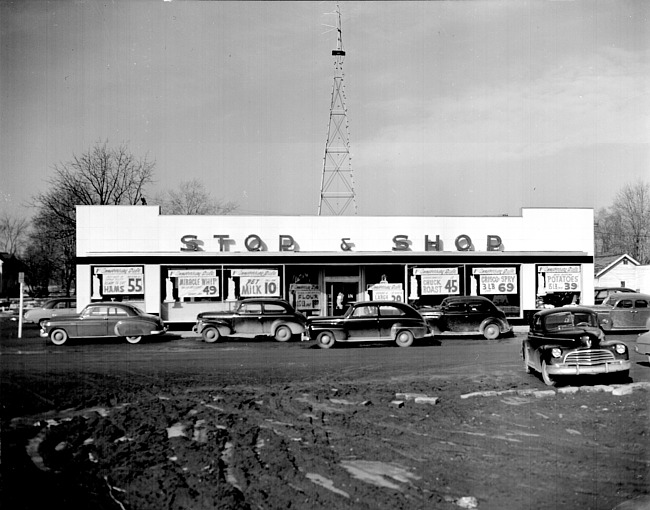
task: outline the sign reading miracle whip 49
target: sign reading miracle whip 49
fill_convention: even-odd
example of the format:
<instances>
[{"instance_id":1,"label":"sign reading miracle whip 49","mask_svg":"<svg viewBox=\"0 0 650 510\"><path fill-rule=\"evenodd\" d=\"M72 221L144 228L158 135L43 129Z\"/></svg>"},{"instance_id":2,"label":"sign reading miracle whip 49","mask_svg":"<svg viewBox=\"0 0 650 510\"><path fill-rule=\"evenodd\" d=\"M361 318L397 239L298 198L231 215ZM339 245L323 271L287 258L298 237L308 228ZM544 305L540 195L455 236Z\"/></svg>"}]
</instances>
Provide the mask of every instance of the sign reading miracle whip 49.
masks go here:
<instances>
[{"instance_id":1,"label":"sign reading miracle whip 49","mask_svg":"<svg viewBox=\"0 0 650 510\"><path fill-rule=\"evenodd\" d=\"M175 277L179 297L219 297L219 278L216 274L216 269L197 269L195 270L170 270L169 277Z\"/></svg>"}]
</instances>

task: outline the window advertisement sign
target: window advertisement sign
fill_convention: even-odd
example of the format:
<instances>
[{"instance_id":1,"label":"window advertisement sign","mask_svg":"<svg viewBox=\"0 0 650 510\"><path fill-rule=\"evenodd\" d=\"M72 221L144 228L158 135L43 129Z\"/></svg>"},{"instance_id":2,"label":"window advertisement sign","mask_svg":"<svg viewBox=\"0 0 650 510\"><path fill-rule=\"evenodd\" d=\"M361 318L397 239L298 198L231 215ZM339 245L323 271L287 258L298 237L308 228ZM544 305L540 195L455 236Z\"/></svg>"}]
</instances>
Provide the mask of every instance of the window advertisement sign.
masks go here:
<instances>
[{"instance_id":1,"label":"window advertisement sign","mask_svg":"<svg viewBox=\"0 0 650 510\"><path fill-rule=\"evenodd\" d=\"M518 284L516 270L514 267L493 267L491 268L474 268L472 270L474 277L478 277L479 282L478 289L480 295L509 294L518 294Z\"/></svg>"},{"instance_id":2,"label":"window advertisement sign","mask_svg":"<svg viewBox=\"0 0 650 510\"><path fill-rule=\"evenodd\" d=\"M243 297L280 297L280 276L266 276L260 277L244 276L240 276L240 296Z\"/></svg>"},{"instance_id":3,"label":"window advertisement sign","mask_svg":"<svg viewBox=\"0 0 650 510\"><path fill-rule=\"evenodd\" d=\"M179 298L196 297L219 297L220 293L220 283L219 278L216 274L216 269L197 269L195 270L169 270L169 277L176 277L176 284L178 291Z\"/></svg>"},{"instance_id":4,"label":"window advertisement sign","mask_svg":"<svg viewBox=\"0 0 650 510\"><path fill-rule=\"evenodd\" d=\"M547 293L566 292L581 292L581 270L580 266L538 266L538 292L541 290Z\"/></svg>"},{"instance_id":5,"label":"window advertisement sign","mask_svg":"<svg viewBox=\"0 0 650 510\"><path fill-rule=\"evenodd\" d=\"M368 290L372 290L372 301L393 301L404 302L404 296L403 285L400 283L386 283L383 282L369 286Z\"/></svg>"},{"instance_id":6,"label":"window advertisement sign","mask_svg":"<svg viewBox=\"0 0 650 510\"><path fill-rule=\"evenodd\" d=\"M420 275L421 289L421 295L455 295L460 294L460 278L458 268L414 268L414 275Z\"/></svg>"},{"instance_id":7,"label":"window advertisement sign","mask_svg":"<svg viewBox=\"0 0 650 510\"><path fill-rule=\"evenodd\" d=\"M144 293L144 278L143 269L140 265L131 267L123 266L121 267L97 267L93 270L95 274L94 278L97 279L100 274L102 281L101 291L102 295L139 295Z\"/></svg>"},{"instance_id":8,"label":"window advertisement sign","mask_svg":"<svg viewBox=\"0 0 650 510\"><path fill-rule=\"evenodd\" d=\"M291 284L290 289L295 295L295 308L298 310L314 310L320 308L320 293L314 285L310 284Z\"/></svg>"}]
</instances>

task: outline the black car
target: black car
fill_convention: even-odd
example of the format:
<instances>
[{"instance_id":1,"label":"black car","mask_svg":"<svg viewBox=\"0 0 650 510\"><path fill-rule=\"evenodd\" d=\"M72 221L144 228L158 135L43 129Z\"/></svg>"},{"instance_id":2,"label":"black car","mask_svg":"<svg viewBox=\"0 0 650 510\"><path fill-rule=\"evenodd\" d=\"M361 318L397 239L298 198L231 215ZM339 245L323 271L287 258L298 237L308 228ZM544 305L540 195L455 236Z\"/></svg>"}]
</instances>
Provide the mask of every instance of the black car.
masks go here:
<instances>
[{"instance_id":1,"label":"black car","mask_svg":"<svg viewBox=\"0 0 650 510\"><path fill-rule=\"evenodd\" d=\"M440 306L422 308L418 310L434 329L437 334L456 335L481 334L487 339L495 339L512 332L512 328L507 319L505 313L501 310L490 300L481 296L451 296L443 299Z\"/></svg>"},{"instance_id":2,"label":"black car","mask_svg":"<svg viewBox=\"0 0 650 510\"><path fill-rule=\"evenodd\" d=\"M310 340L316 340L319 347L327 349L333 346L338 342L369 342L373 341L394 342L401 347L409 347L415 339L429 338L433 337L433 332L424 319L414 308L407 304L393 301L365 301L352 304L342 316L322 317L309 317L308 322L307 334Z\"/></svg>"},{"instance_id":3,"label":"black car","mask_svg":"<svg viewBox=\"0 0 650 510\"><path fill-rule=\"evenodd\" d=\"M530 374L533 370L540 373L545 384L553 386L558 376L575 376L605 374L615 374L625 381L629 376L630 365L628 347L621 341L608 341L599 326L597 313L589 308L577 306L568 306L539 312L534 315L528 337L523 341L522 350L525 371Z\"/></svg>"},{"instance_id":4,"label":"black car","mask_svg":"<svg viewBox=\"0 0 650 510\"><path fill-rule=\"evenodd\" d=\"M301 335L305 329L306 317L301 313L297 311L285 300L274 298L248 298L236 302L234 308L230 311L219 311L203 312L197 315L197 320L193 330L201 335L205 342L212 343L217 341L223 336L233 336L247 338L259 336L271 336L281 343L289 340L295 335Z\"/></svg>"}]
</instances>

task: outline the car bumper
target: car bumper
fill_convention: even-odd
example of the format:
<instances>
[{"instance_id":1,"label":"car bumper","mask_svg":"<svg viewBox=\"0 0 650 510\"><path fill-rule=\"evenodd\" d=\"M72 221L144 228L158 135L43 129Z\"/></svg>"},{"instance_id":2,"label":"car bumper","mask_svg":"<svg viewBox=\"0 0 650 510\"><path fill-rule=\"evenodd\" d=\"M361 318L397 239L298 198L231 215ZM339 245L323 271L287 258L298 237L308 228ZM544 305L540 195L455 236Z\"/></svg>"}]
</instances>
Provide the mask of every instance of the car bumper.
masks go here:
<instances>
[{"instance_id":1,"label":"car bumper","mask_svg":"<svg viewBox=\"0 0 650 510\"><path fill-rule=\"evenodd\" d=\"M43 338L47 338L48 334L45 330L41 329L39 333L39 336Z\"/></svg>"},{"instance_id":2,"label":"car bumper","mask_svg":"<svg viewBox=\"0 0 650 510\"><path fill-rule=\"evenodd\" d=\"M160 330L156 330L151 332L150 334L153 335L161 335L166 333L169 329L170 328L166 325Z\"/></svg>"},{"instance_id":3,"label":"car bumper","mask_svg":"<svg viewBox=\"0 0 650 510\"><path fill-rule=\"evenodd\" d=\"M549 375L569 375L606 374L630 370L631 366L631 362L628 360L619 360L595 365L566 365L562 364L554 365L547 365L547 371Z\"/></svg>"}]
</instances>

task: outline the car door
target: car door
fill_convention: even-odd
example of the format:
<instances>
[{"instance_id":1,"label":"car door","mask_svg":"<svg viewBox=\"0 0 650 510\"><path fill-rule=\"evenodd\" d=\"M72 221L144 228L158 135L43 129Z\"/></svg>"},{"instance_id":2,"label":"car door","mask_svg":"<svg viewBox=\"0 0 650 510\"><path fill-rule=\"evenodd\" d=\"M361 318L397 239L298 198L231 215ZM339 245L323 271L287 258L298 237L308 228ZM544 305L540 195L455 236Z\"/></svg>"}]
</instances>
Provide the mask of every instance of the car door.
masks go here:
<instances>
[{"instance_id":1,"label":"car door","mask_svg":"<svg viewBox=\"0 0 650 510\"><path fill-rule=\"evenodd\" d=\"M466 327L465 325L468 319L468 313L467 304L464 302L452 302L447 305L443 311L442 321L443 331L458 332L466 331Z\"/></svg>"},{"instance_id":2,"label":"car door","mask_svg":"<svg viewBox=\"0 0 650 510\"><path fill-rule=\"evenodd\" d=\"M275 321L281 319L288 319L288 313L284 306L278 303L264 303L262 318L261 320L262 334L267 335L272 335L272 326Z\"/></svg>"},{"instance_id":3,"label":"car door","mask_svg":"<svg viewBox=\"0 0 650 510\"><path fill-rule=\"evenodd\" d=\"M379 308L379 314L378 321L380 338L385 339L394 339L392 328L395 323L400 321L406 314L404 311L396 306L386 305L381 305ZM408 320L412 322L412 319Z\"/></svg>"},{"instance_id":4,"label":"car door","mask_svg":"<svg viewBox=\"0 0 650 510\"><path fill-rule=\"evenodd\" d=\"M379 332L379 326L378 307L375 305L360 305L354 307L351 314L345 320L345 325L349 340L360 339L376 339L380 337Z\"/></svg>"},{"instance_id":5,"label":"car door","mask_svg":"<svg viewBox=\"0 0 650 510\"><path fill-rule=\"evenodd\" d=\"M233 318L232 322L235 335L239 334L249 336L264 335L263 326L263 318L262 303L242 303Z\"/></svg>"},{"instance_id":6,"label":"car door","mask_svg":"<svg viewBox=\"0 0 650 510\"><path fill-rule=\"evenodd\" d=\"M484 320L494 315L492 309L489 304L483 301L471 301L467 303L467 314L465 323L462 326L462 331L470 332L474 332L478 331L481 324Z\"/></svg>"},{"instance_id":7,"label":"car door","mask_svg":"<svg viewBox=\"0 0 650 510\"><path fill-rule=\"evenodd\" d=\"M612 325L614 329L626 329L635 327L635 323L634 304L632 299L626 298L620 298L614 305L611 312Z\"/></svg>"},{"instance_id":8,"label":"car door","mask_svg":"<svg viewBox=\"0 0 650 510\"><path fill-rule=\"evenodd\" d=\"M650 318L650 302L646 299L642 298L634 299L634 305L632 315L633 315L632 320L635 328L641 329L645 329L647 322Z\"/></svg>"},{"instance_id":9,"label":"car door","mask_svg":"<svg viewBox=\"0 0 650 510\"><path fill-rule=\"evenodd\" d=\"M123 321L129 317L127 311L119 307L113 306L108 308L106 324L106 334L110 336L118 336L116 330L116 326L118 322ZM123 324L122 331L125 329Z\"/></svg>"},{"instance_id":10,"label":"car door","mask_svg":"<svg viewBox=\"0 0 650 510\"><path fill-rule=\"evenodd\" d=\"M86 337L107 336L108 332L107 326L108 314L108 307L101 305L87 307L78 321L77 332L78 337Z\"/></svg>"}]
</instances>

